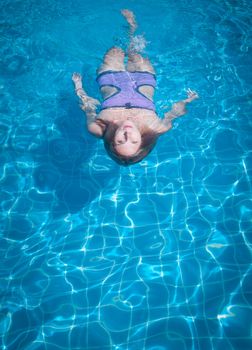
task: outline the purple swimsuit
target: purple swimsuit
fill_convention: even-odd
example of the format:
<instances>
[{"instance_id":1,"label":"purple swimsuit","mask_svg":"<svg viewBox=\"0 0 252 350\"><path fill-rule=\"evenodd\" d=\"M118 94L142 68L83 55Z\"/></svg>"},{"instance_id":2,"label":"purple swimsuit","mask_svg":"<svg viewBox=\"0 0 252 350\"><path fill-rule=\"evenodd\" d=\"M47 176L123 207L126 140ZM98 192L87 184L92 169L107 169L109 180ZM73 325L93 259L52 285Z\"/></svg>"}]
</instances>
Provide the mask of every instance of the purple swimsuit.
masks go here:
<instances>
[{"instance_id":1,"label":"purple swimsuit","mask_svg":"<svg viewBox=\"0 0 252 350\"><path fill-rule=\"evenodd\" d=\"M148 72L144 72L136 71L138 72L118 71L105 71L96 78L100 88L104 86L109 86L114 87L118 90L116 92L102 102L101 109L113 108L114 107L137 108L142 108L151 110L155 111L154 102L140 92L139 89L142 86L152 86L154 89L156 85L156 80L155 75Z\"/></svg>"}]
</instances>

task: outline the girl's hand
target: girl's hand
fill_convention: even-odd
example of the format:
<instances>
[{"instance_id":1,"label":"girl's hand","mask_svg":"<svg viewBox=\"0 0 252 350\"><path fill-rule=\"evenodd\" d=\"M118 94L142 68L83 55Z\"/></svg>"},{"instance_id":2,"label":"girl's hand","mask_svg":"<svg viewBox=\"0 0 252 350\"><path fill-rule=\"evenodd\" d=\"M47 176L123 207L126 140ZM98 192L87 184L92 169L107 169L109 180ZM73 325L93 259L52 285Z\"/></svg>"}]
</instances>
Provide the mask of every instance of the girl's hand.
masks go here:
<instances>
[{"instance_id":1,"label":"girl's hand","mask_svg":"<svg viewBox=\"0 0 252 350\"><path fill-rule=\"evenodd\" d=\"M80 73L75 73L77 72L73 73L72 78L73 82L76 83L81 82L82 81L82 77Z\"/></svg>"},{"instance_id":2,"label":"girl's hand","mask_svg":"<svg viewBox=\"0 0 252 350\"><path fill-rule=\"evenodd\" d=\"M199 98L199 97L196 91L192 91L189 87L189 89L187 89L187 94L188 98L184 100L185 103L189 103L198 98Z\"/></svg>"},{"instance_id":3,"label":"girl's hand","mask_svg":"<svg viewBox=\"0 0 252 350\"><path fill-rule=\"evenodd\" d=\"M75 87L76 92L79 96L78 91L80 91L82 90L82 78L81 74L75 72L74 74L73 72L72 79L72 80L75 86Z\"/></svg>"}]
</instances>

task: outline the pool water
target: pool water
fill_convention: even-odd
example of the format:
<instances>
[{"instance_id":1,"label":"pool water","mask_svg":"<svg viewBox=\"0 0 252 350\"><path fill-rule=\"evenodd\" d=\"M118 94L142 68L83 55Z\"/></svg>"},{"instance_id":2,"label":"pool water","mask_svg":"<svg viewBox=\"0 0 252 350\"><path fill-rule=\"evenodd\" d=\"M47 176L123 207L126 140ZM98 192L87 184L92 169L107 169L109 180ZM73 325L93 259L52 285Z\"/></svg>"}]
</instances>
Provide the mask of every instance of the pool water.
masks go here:
<instances>
[{"instance_id":1,"label":"pool water","mask_svg":"<svg viewBox=\"0 0 252 350\"><path fill-rule=\"evenodd\" d=\"M0 157L1 253L0 268L1 278L0 347L4 350L108 349L127 350L230 350L251 350L252 308L251 253L252 234L251 209L252 146L251 95L252 72L251 65L252 4L247 0L142 0L136 1L82 0L2 0L0 15L1 26L0 131L1 152ZM114 45L127 46L127 29L120 13L121 8L130 8L135 12L139 25L137 34L143 34L148 42L145 52L156 69L158 86L155 97L158 115L162 116L173 102L185 97L185 89L189 87L199 93L200 98L189 106L187 115L174 121L172 130L162 136L153 152L142 162L130 167L120 167L106 155L102 142L87 133L84 115L78 105L71 80L72 71L83 73L85 89L95 98L100 98L94 74L106 50Z\"/></svg>"}]
</instances>

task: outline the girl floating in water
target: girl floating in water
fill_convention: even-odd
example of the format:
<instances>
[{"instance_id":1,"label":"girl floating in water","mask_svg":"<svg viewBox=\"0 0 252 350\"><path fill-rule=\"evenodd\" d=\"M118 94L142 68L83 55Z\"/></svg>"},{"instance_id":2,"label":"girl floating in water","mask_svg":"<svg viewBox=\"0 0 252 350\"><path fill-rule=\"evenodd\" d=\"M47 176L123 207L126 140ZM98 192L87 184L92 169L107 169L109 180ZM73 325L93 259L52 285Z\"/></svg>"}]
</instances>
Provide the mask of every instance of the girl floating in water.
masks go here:
<instances>
[{"instance_id":1,"label":"girl floating in water","mask_svg":"<svg viewBox=\"0 0 252 350\"><path fill-rule=\"evenodd\" d=\"M87 120L87 127L90 133L104 140L104 145L109 155L118 163L122 165L129 165L141 161L153 148L159 136L172 128L171 121L176 118L186 113L186 105L198 97L197 93L188 89L187 92L187 98L174 104L169 112L165 113L164 119L160 119L156 113L153 98L156 82L155 73L152 65L148 59L141 56L140 52L144 46L144 41L139 39L139 37L134 35L137 25L133 12L125 9L121 11L122 14L128 22L130 31L130 42L127 54L119 47L112 47L105 55L102 64L98 70L97 82L98 82L103 99L100 113L96 115L96 109L100 102L87 95L82 86L82 78L80 74L74 73L72 77L75 87L76 94L80 98L82 103L81 108L85 112ZM127 55L127 64L125 65L125 56Z\"/></svg>"}]
</instances>

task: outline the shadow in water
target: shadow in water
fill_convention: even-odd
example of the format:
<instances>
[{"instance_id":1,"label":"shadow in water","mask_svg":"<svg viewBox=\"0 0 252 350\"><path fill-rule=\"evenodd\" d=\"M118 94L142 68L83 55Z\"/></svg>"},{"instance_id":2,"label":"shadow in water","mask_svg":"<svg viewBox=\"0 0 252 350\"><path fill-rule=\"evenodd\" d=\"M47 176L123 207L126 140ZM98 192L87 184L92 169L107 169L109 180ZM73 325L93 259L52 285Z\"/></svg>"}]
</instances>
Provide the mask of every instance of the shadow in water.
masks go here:
<instances>
[{"instance_id":1,"label":"shadow in water","mask_svg":"<svg viewBox=\"0 0 252 350\"><path fill-rule=\"evenodd\" d=\"M59 109L61 116L57 117L51 130L46 130L46 136L43 141L34 153L34 160L38 165L33 173L35 184L39 191L52 191L55 195L55 204L53 207L53 216L61 216L67 213L73 213L78 211L97 195L99 189L102 185L102 178L94 180L89 173L88 163L90 154L96 146L97 141L93 136L88 134L85 123L85 115L80 109L76 100L70 96L62 93L59 99Z\"/></svg>"}]
</instances>

